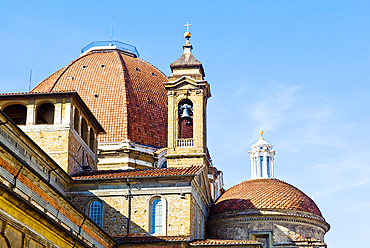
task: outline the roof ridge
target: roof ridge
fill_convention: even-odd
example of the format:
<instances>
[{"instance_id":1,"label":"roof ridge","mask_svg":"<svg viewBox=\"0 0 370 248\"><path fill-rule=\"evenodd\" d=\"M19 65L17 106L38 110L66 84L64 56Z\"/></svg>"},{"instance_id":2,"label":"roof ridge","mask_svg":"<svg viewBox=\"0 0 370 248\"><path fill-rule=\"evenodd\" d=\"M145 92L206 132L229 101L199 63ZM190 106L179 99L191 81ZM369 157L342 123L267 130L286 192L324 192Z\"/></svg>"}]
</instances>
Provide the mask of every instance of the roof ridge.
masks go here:
<instances>
[{"instance_id":1,"label":"roof ridge","mask_svg":"<svg viewBox=\"0 0 370 248\"><path fill-rule=\"evenodd\" d=\"M76 62L81 59L90 54L89 52L88 54L86 54L82 56L80 56L69 63L68 65L61 69L62 70L63 70L60 74L55 81L53 85L50 89L50 93L53 90L57 82L58 82L62 75L64 75L64 74L68 68L69 68Z\"/></svg>"},{"instance_id":2,"label":"roof ridge","mask_svg":"<svg viewBox=\"0 0 370 248\"><path fill-rule=\"evenodd\" d=\"M140 169L132 170L109 170L91 171L87 171L77 174L71 176L72 178L77 179L98 179L117 178L134 177L132 178L138 177L136 178L145 177L157 177L180 176L196 176L200 172L203 167L202 165L196 165L189 167L157 168Z\"/></svg>"},{"instance_id":3,"label":"roof ridge","mask_svg":"<svg viewBox=\"0 0 370 248\"><path fill-rule=\"evenodd\" d=\"M185 172L187 172L192 168L197 167L201 167L204 165L193 165L189 167L177 167L159 168L152 168L134 169L127 169L105 170L87 171L83 171L77 174L88 173L102 173L121 172L133 172L140 171L159 170L184 170L185 168ZM73 175L74 176L78 174Z\"/></svg>"},{"instance_id":4,"label":"roof ridge","mask_svg":"<svg viewBox=\"0 0 370 248\"><path fill-rule=\"evenodd\" d=\"M151 66L158 70L164 77L168 79L168 78L160 69L148 62L140 58L136 58Z\"/></svg>"},{"instance_id":5,"label":"roof ridge","mask_svg":"<svg viewBox=\"0 0 370 248\"><path fill-rule=\"evenodd\" d=\"M34 91L38 88L39 88L45 84L47 84L48 80L53 76L57 77L58 73L59 73L64 70L67 66L63 67L58 70L46 78L44 79L38 84L30 91L30 92L34 93L33 92L37 93L37 92L41 93L39 92L50 92L50 89L49 89L42 91Z\"/></svg>"},{"instance_id":6,"label":"roof ridge","mask_svg":"<svg viewBox=\"0 0 370 248\"><path fill-rule=\"evenodd\" d=\"M122 82L123 80L122 88L125 99L123 99L124 102L128 102L127 99L129 99L129 93L127 89L128 88L127 83L128 80L131 80L129 76L129 75L126 64L122 57L122 55L116 50L113 51L121 65L121 71L123 78L123 79L119 81ZM125 121L126 129L127 130L125 135L126 140L129 140L130 134L130 128L128 127L129 123L128 120L126 123ZM127 114L127 119L129 119L129 109L128 105L130 104L124 104L124 112L128 113Z\"/></svg>"}]
</instances>

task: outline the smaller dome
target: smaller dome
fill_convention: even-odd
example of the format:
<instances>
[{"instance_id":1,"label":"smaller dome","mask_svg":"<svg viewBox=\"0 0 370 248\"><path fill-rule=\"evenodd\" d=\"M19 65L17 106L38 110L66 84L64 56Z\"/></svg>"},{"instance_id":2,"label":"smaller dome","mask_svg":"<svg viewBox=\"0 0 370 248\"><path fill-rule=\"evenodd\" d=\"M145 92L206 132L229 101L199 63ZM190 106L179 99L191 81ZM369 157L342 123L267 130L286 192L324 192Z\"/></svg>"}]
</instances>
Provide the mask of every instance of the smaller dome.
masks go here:
<instances>
[{"instance_id":1,"label":"smaller dome","mask_svg":"<svg viewBox=\"0 0 370 248\"><path fill-rule=\"evenodd\" d=\"M303 211L315 214L321 217L323 217L319 209L312 199L295 187L283 181L276 179L267 179L257 179L245 181L227 190L217 201L210 214L213 215L234 211L252 209L275 209L292 210Z\"/></svg>"},{"instance_id":2,"label":"smaller dome","mask_svg":"<svg viewBox=\"0 0 370 248\"><path fill-rule=\"evenodd\" d=\"M272 146L265 141L265 140L260 138L257 142L257 144L256 142L253 146L252 144L252 147L263 146L265 145Z\"/></svg>"}]
</instances>

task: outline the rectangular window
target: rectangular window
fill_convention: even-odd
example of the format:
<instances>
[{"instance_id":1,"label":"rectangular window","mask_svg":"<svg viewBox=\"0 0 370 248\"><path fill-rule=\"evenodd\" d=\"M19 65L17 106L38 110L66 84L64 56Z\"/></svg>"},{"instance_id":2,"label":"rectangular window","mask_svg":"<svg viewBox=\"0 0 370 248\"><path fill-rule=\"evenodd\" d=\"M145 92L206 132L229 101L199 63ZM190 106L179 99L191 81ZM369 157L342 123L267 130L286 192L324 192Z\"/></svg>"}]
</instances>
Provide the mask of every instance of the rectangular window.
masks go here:
<instances>
[{"instance_id":1,"label":"rectangular window","mask_svg":"<svg viewBox=\"0 0 370 248\"><path fill-rule=\"evenodd\" d=\"M270 176L270 172L269 163L269 157L266 157L267 161L267 175Z\"/></svg>"},{"instance_id":2,"label":"rectangular window","mask_svg":"<svg viewBox=\"0 0 370 248\"><path fill-rule=\"evenodd\" d=\"M249 240L253 240L261 242L263 248L273 248L272 233L272 231L271 230L261 231L253 231L255 230L247 232L249 233Z\"/></svg>"}]
</instances>

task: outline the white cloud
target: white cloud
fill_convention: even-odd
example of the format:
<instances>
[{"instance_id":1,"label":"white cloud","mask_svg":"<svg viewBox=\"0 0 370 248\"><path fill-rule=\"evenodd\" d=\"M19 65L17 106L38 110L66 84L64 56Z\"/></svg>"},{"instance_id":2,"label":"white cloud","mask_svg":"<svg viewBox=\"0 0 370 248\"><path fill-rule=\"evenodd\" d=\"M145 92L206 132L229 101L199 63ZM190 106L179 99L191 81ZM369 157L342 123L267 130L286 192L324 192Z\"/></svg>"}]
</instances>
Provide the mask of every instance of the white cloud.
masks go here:
<instances>
[{"instance_id":1,"label":"white cloud","mask_svg":"<svg viewBox=\"0 0 370 248\"><path fill-rule=\"evenodd\" d=\"M370 184L370 179L367 179L359 181L343 184L340 184L330 187L318 192L313 193L312 196L315 198L324 197L328 197L328 196L338 192L341 191L351 189L351 188L362 187L367 184ZM370 204L370 202L367 203Z\"/></svg>"},{"instance_id":2,"label":"white cloud","mask_svg":"<svg viewBox=\"0 0 370 248\"><path fill-rule=\"evenodd\" d=\"M276 128L282 121L286 120L287 115L295 104L297 100L294 95L294 94L302 88L299 86L293 86L289 87L277 84L274 84L269 87L267 86L262 88L259 94L261 100L256 102L252 104L251 109L251 116L255 123L257 123L265 129L263 130L272 130Z\"/></svg>"}]
</instances>

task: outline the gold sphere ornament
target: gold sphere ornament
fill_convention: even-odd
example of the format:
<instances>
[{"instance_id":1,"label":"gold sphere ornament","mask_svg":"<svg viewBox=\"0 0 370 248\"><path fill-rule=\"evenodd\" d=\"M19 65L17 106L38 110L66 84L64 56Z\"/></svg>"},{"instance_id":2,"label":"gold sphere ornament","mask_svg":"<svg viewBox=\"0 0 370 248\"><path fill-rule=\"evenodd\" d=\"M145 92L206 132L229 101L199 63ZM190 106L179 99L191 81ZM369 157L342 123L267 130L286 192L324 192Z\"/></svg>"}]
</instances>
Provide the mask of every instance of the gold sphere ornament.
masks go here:
<instances>
[{"instance_id":1,"label":"gold sphere ornament","mask_svg":"<svg viewBox=\"0 0 370 248\"><path fill-rule=\"evenodd\" d=\"M187 32L184 33L184 37L187 39L189 39L191 37L191 33L187 31Z\"/></svg>"}]
</instances>

